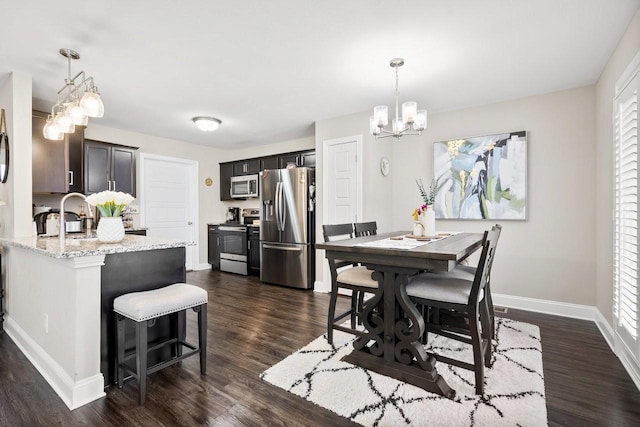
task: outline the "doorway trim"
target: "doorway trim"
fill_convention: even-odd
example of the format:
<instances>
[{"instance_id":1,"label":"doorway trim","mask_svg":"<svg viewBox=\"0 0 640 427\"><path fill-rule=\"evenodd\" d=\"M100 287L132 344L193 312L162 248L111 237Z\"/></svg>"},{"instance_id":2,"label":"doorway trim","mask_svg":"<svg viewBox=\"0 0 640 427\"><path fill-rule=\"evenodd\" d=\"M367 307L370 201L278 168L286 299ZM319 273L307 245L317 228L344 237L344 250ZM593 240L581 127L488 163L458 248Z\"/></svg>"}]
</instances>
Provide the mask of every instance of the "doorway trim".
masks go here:
<instances>
[{"instance_id":1,"label":"doorway trim","mask_svg":"<svg viewBox=\"0 0 640 427\"><path fill-rule=\"evenodd\" d=\"M195 160L186 159L141 152L139 155L139 175L140 189L139 193L140 211L140 218L141 226L145 227L147 221L144 198L147 191L145 177L146 161L151 160L182 164L188 166L188 189L189 211L193 219L190 240L195 242L195 245L186 246L184 250L190 253L191 263L191 270L197 270L199 265L199 207L198 178L199 174L198 167L199 163Z\"/></svg>"},{"instance_id":2,"label":"doorway trim","mask_svg":"<svg viewBox=\"0 0 640 427\"><path fill-rule=\"evenodd\" d=\"M328 155L329 147L336 145L354 142L356 143L356 163L357 187L356 201L357 205L356 216L356 221L361 221L363 217L363 136L360 134L345 137L323 140L322 151L322 169L323 173L322 192L322 215L323 221L327 218L329 213L328 192L328 172L329 168L328 161ZM328 266L323 255L322 260L322 282L316 281L314 288L315 291L328 293L331 291L330 274Z\"/></svg>"}]
</instances>

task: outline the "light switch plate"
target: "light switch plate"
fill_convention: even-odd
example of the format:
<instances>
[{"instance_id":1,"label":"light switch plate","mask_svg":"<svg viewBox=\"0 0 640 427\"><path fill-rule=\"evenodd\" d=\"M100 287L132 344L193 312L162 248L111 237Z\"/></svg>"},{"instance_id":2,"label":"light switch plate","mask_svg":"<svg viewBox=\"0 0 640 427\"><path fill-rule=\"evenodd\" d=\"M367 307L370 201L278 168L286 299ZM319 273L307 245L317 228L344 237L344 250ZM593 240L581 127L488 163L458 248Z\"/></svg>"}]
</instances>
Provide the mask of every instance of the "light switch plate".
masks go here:
<instances>
[{"instance_id":1,"label":"light switch plate","mask_svg":"<svg viewBox=\"0 0 640 427\"><path fill-rule=\"evenodd\" d=\"M134 214L138 214L139 212L139 206L137 205L129 205L128 209L129 213Z\"/></svg>"}]
</instances>

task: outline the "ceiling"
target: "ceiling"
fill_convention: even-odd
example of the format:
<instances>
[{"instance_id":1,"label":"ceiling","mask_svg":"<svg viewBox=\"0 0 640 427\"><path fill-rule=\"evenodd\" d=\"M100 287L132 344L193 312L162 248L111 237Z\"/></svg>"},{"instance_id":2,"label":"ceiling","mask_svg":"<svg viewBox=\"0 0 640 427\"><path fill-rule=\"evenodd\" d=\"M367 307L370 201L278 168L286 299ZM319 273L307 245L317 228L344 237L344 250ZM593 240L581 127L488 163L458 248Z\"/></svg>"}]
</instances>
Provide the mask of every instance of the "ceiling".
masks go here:
<instances>
[{"instance_id":1,"label":"ceiling","mask_svg":"<svg viewBox=\"0 0 640 427\"><path fill-rule=\"evenodd\" d=\"M388 62L393 57L405 57L405 65L400 70L400 101L413 100L430 112L447 111L594 84L638 7L640 0L492 0L472 1L402 0L394 2L363 0L239 0L224 0L50 1L24 0L5 3L0 31L0 82L10 71L27 73L33 77L34 109L50 110L67 74L67 60L57 52L61 47L76 50L82 57L72 64L72 74L82 70L94 77L105 103L105 116L89 122L220 148L243 147L312 136L315 121L366 111L376 105L393 103L394 73ZM219 117L223 123L216 132L202 133L189 120L198 114Z\"/></svg>"}]
</instances>

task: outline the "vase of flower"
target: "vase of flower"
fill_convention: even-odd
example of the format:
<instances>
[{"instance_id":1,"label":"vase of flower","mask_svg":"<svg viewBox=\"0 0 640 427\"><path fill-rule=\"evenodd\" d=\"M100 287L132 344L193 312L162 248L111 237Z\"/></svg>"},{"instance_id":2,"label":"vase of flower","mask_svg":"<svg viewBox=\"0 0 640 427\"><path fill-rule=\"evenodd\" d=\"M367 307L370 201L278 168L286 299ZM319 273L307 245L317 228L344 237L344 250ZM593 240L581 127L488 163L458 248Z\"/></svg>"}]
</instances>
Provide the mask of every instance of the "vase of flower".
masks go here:
<instances>
[{"instance_id":1,"label":"vase of flower","mask_svg":"<svg viewBox=\"0 0 640 427\"><path fill-rule=\"evenodd\" d=\"M422 215L422 223L424 228L424 232L425 236L435 236L436 234L435 216L435 212L432 206L427 204L426 209Z\"/></svg>"},{"instance_id":2,"label":"vase of flower","mask_svg":"<svg viewBox=\"0 0 640 427\"><path fill-rule=\"evenodd\" d=\"M115 217L101 217L98 223L97 230L96 230L98 241L106 243L114 243L119 242L124 239L125 234L123 222L121 216Z\"/></svg>"},{"instance_id":3,"label":"vase of flower","mask_svg":"<svg viewBox=\"0 0 640 427\"><path fill-rule=\"evenodd\" d=\"M424 228L424 236L436 236L435 217L435 212L433 208L438 188L437 182L433 181L432 182L427 192L421 179L415 180L424 203L418 211L420 215L420 218Z\"/></svg>"},{"instance_id":4,"label":"vase of flower","mask_svg":"<svg viewBox=\"0 0 640 427\"><path fill-rule=\"evenodd\" d=\"M97 229L97 236L99 241L107 243L112 243L121 241L125 236L123 220L120 216L124 208L134 200L132 196L126 193L109 191L102 192L93 194L87 197L87 202L91 205L96 207L101 215Z\"/></svg>"}]
</instances>

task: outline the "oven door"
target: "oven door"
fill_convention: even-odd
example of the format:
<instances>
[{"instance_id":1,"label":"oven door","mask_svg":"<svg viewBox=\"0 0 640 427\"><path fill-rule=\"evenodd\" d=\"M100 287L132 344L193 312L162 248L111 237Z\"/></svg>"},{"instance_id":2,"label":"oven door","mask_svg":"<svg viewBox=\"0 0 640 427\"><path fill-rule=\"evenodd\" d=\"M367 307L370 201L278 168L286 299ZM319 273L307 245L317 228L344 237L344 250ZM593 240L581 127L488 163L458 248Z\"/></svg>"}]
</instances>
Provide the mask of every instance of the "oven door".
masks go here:
<instances>
[{"instance_id":1,"label":"oven door","mask_svg":"<svg viewBox=\"0 0 640 427\"><path fill-rule=\"evenodd\" d=\"M248 274L247 267L247 256L248 252L246 227L230 226L221 225L218 229L220 242L219 246L220 252L220 269L223 271L246 275Z\"/></svg>"}]
</instances>

